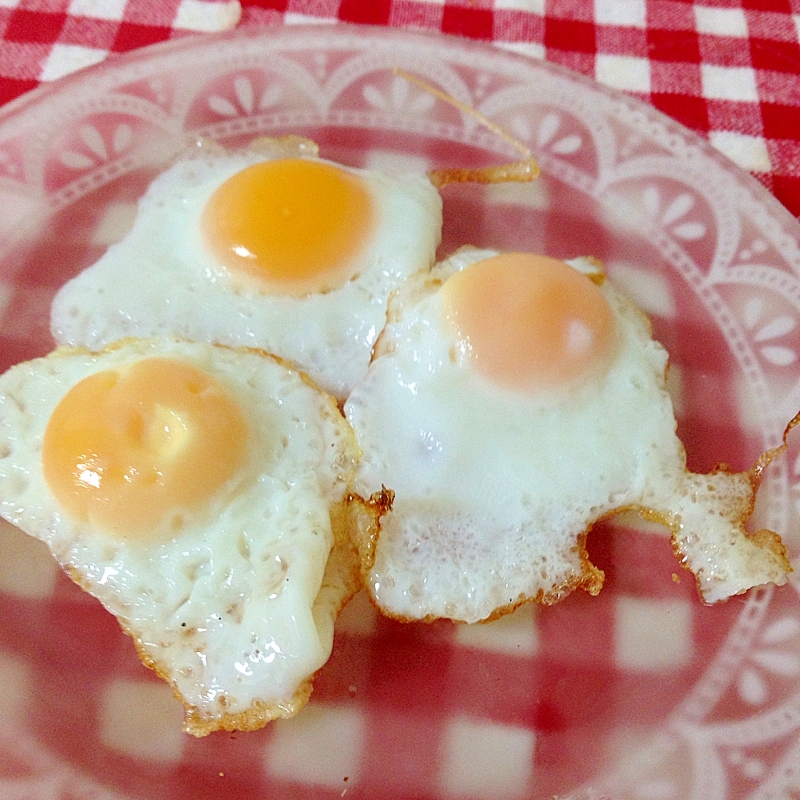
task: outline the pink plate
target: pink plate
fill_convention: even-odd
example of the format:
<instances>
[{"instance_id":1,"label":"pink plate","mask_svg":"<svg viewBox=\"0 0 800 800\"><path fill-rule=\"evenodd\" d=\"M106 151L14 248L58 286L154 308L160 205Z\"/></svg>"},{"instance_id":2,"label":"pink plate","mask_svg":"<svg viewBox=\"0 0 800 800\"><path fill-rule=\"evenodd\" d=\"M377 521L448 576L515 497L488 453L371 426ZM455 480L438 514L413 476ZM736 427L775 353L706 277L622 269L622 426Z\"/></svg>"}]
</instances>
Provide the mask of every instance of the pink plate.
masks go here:
<instances>
[{"instance_id":1,"label":"pink plate","mask_svg":"<svg viewBox=\"0 0 800 800\"><path fill-rule=\"evenodd\" d=\"M554 608L524 608L511 617L488 625L400 624L380 618L359 595L341 617L332 658L320 673L311 705L297 717L249 734L218 733L199 741L181 733L181 710L167 686L143 667L112 617L59 573L41 545L5 524L0 531L0 797L64 800L231 798L558 798L667 800L796 797L800 784L800 583L758 590L716 607L703 607L661 529L623 517L592 531L589 552L606 573L606 587L596 599L579 592ZM463 243L538 250L562 257L593 254L652 317L656 334L672 354L671 387L691 468L704 472L721 460L743 470L765 449L779 443L783 427L800 407L800 226L768 193L689 132L644 105L558 68L474 43L395 31L322 26L310 28L260 29L178 42L136 52L24 97L0 113L0 368L49 351L48 308L55 289L123 235L142 190L170 157L198 135L237 145L262 134L298 133L314 137L328 158L390 170L502 163L515 155L509 145L462 113L392 73L401 65L495 120L534 150L544 174L536 184L445 189L444 253ZM756 510L759 524L782 532L796 557L800 467L796 444L770 469Z\"/></svg>"}]
</instances>

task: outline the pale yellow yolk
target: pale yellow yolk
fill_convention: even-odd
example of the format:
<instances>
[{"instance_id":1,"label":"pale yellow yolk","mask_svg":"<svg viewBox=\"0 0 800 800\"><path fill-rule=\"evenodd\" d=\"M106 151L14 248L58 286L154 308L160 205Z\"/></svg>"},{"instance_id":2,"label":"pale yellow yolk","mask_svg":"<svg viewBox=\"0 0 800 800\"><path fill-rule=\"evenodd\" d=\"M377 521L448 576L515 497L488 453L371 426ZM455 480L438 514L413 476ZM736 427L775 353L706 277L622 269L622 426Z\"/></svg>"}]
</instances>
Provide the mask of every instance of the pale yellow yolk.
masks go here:
<instances>
[{"instance_id":1,"label":"pale yellow yolk","mask_svg":"<svg viewBox=\"0 0 800 800\"><path fill-rule=\"evenodd\" d=\"M614 318L608 302L592 280L560 260L532 254L508 253L476 262L450 278L443 287L445 320L458 339L460 348L478 372L497 385L526 392L570 386L607 365L614 348Z\"/></svg>"},{"instance_id":2,"label":"pale yellow yolk","mask_svg":"<svg viewBox=\"0 0 800 800\"><path fill-rule=\"evenodd\" d=\"M211 375L185 363L167 358L150 358L118 370L103 371L87 377L71 388L53 411L45 432L42 456L44 475L49 487L67 514L107 532L126 538L170 535L181 528L184 514L202 509L220 488L232 478L246 457L247 427L239 407Z\"/></svg>"},{"instance_id":3,"label":"pale yellow yolk","mask_svg":"<svg viewBox=\"0 0 800 800\"><path fill-rule=\"evenodd\" d=\"M201 225L205 242L217 262L233 274L242 273L260 280L267 292L299 295L338 288L354 275L353 259L371 238L375 214L371 194L361 178L335 166L313 160L284 159L255 164L233 175L214 192L204 207Z\"/></svg>"}]
</instances>

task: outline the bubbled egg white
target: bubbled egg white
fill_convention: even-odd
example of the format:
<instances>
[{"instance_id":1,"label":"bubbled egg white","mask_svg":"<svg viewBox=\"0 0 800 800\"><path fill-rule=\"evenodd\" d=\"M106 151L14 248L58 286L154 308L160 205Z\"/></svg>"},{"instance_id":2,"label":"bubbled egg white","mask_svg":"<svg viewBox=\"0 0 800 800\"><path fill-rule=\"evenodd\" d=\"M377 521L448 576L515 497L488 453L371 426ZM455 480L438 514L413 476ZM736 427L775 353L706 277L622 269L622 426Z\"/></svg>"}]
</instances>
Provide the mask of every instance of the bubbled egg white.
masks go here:
<instances>
[{"instance_id":1,"label":"bubbled egg white","mask_svg":"<svg viewBox=\"0 0 800 800\"><path fill-rule=\"evenodd\" d=\"M447 617L472 622L496 616L527 600L551 603L578 587L597 593L604 575L589 562L584 536L595 521L619 509L635 508L672 527L674 547L696 574L701 592L709 602L767 581L785 582L788 563L778 537L767 532L760 538L746 536L743 527L758 482L756 472L699 476L688 473L665 380L667 353L652 339L648 320L605 279L595 262L584 258L554 266L558 279L532 307L514 305L528 290L515 284L521 273L515 272L505 296L498 276L480 286L476 307L484 316L471 331L458 328L471 309L454 314L455 276L478 275L499 253L464 249L411 282L393 300L369 370L354 389L344 408L364 454L357 470L356 487L361 493L383 484L395 492L393 508L384 519L377 543L365 557L374 560L367 581L371 596L385 613L403 619ZM583 311L570 307L582 293L588 298ZM497 305L480 311L487 296ZM528 340L515 338L517 325Z\"/></svg>"},{"instance_id":2,"label":"bubbled egg white","mask_svg":"<svg viewBox=\"0 0 800 800\"><path fill-rule=\"evenodd\" d=\"M355 589L357 566L351 558L344 502L358 450L333 398L311 386L300 373L261 353L164 339L129 340L99 353L63 347L49 356L15 366L0 378L0 514L46 544L77 583L100 599L133 638L141 658L171 684L186 707L186 730L199 736L215 729L252 729L277 716L290 716L307 701L313 676L331 653L334 618ZM155 364L158 374L178 375L178 401L156 397L150 405L125 382L140 370L145 385ZM74 412L69 399L82 403L95 381L120 390L102 388L86 415L59 421L59 409ZM85 454L80 473L63 472L62 451L74 446L74 436ZM128 499L111 488L99 495L121 465L129 465L121 483L134 486ZM189 480L206 486L192 504L185 504L187 469ZM89 436L116 443L96 448ZM201 425L199 408L211 409Z\"/></svg>"},{"instance_id":3,"label":"bubbled egg white","mask_svg":"<svg viewBox=\"0 0 800 800\"><path fill-rule=\"evenodd\" d=\"M409 273L432 266L441 233L441 198L423 174L395 178L372 171L347 168L309 155L310 142L291 138L266 141L251 149L227 152L211 146L178 161L155 179L140 201L133 229L91 266L61 288L52 306L51 327L57 343L97 349L121 337L167 335L237 346L257 347L286 358L307 372L324 389L343 399L367 366L376 336L384 324L386 299ZM266 164L281 165L263 179L236 180L245 171L256 172ZM276 275L259 271L259 259L286 261ZM211 201L226 183L230 190L224 200ZM252 236L255 244L224 237Z\"/></svg>"}]
</instances>

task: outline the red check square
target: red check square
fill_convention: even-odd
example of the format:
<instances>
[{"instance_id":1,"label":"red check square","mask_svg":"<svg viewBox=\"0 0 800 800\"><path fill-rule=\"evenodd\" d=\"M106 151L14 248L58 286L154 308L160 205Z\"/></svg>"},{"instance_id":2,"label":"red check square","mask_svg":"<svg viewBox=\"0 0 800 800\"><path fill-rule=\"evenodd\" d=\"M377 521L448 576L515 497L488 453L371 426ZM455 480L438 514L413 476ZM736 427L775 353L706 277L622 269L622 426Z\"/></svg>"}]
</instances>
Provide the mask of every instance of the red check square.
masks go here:
<instances>
[{"instance_id":1,"label":"red check square","mask_svg":"<svg viewBox=\"0 0 800 800\"><path fill-rule=\"evenodd\" d=\"M43 13L19 9L12 14L5 31L4 37L7 41L33 43L51 43L57 41L67 19L67 15L63 13Z\"/></svg>"}]
</instances>

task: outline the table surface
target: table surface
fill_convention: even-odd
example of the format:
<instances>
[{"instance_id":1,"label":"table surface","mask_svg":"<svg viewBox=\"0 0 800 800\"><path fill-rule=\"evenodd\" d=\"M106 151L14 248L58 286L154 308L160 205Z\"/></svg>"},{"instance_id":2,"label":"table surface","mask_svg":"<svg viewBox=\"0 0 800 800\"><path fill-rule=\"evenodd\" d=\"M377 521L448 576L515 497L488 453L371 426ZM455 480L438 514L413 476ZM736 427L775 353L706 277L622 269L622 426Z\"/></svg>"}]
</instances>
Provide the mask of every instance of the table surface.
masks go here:
<instances>
[{"instance_id":1,"label":"table surface","mask_svg":"<svg viewBox=\"0 0 800 800\"><path fill-rule=\"evenodd\" d=\"M126 51L168 39L240 26L347 21L433 31L468 37L563 65L646 101L701 135L764 184L796 217L800 209L800 0L760 0L685 2L677 0L391 0L253 0L171 0L0 0L0 104L8 103L37 86ZM192 744L176 768L165 755L164 766L151 780L168 775L172 786L189 785L208 764L220 764L220 780L225 774L244 783L262 755L260 738L233 737ZM698 359L683 355L695 367L695 383L687 365L683 378L694 389L706 387L699 399L730 400ZM391 645L378 642L385 662L412 654L414 640L393 628ZM774 641L798 635L794 604L767 631ZM114 621L98 608L91 636L101 650L106 636L113 646ZM674 590L672 553L665 549L665 562L651 562L672 591L693 592L688 581ZM445 638L444 627L431 626L418 633L435 652ZM412 779L423 782L433 770L434 753L418 759ZM570 617L553 617L541 640L563 646L557 621ZM391 729L388 733L415 753L425 745L411 740L414 733ZM512 686L518 663L510 658L493 667ZM796 668L795 652L777 649L777 671ZM450 677L426 673L424 692L439 692ZM380 782L383 763L364 767L363 783ZM640 553L634 538L622 539L619 550L633 561ZM362 650L356 636L341 652L340 665ZM535 709L538 725L547 726L555 713L545 704ZM611 612L602 597L596 604L598 618L610 627ZM344 684L345 668L329 673L328 686ZM757 694L761 685L751 669L745 690ZM773 337L789 317L781 315L770 322ZM588 683L574 701L589 697L597 688ZM390 676L375 691L394 692ZM460 653L458 665L467 664L472 655ZM16 772L7 768L7 785L16 779ZM392 701L400 708L406 700L399 693ZM742 760L742 771L758 762ZM513 693L506 698L508 708L515 702ZM89 721L84 734L92 742ZM710 653L715 641L703 644ZM784 594L786 604L797 596Z\"/></svg>"},{"instance_id":2,"label":"table surface","mask_svg":"<svg viewBox=\"0 0 800 800\"><path fill-rule=\"evenodd\" d=\"M597 0L577 3L573 0L241 0L53 0L0 0L0 103L5 103L43 83L116 54L171 38L246 25L343 21L436 31L482 40L571 68L609 86L640 97L711 141L718 149L764 184L796 217L800 211L800 0Z\"/></svg>"}]
</instances>

